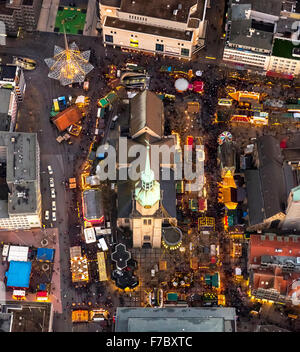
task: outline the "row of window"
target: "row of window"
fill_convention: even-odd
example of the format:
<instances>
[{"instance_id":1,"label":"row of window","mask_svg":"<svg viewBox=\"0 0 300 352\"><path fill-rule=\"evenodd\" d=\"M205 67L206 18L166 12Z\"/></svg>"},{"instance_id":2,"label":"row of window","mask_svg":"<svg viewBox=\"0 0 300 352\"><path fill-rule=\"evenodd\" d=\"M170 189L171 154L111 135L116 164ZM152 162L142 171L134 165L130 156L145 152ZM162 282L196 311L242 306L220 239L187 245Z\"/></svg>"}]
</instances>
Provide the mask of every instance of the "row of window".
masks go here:
<instances>
[{"instance_id":1,"label":"row of window","mask_svg":"<svg viewBox=\"0 0 300 352\"><path fill-rule=\"evenodd\" d=\"M159 52L163 52L165 51L164 44L156 43L155 50ZM109 43L113 43L113 37L114 36L105 34L105 42ZM186 48L181 48L181 55L184 56L189 56L190 50ZM138 42L136 41L135 43L138 48ZM180 43L177 44L180 45ZM133 36L132 34L131 36ZM183 45L182 43L181 45ZM158 42L158 39L157 40ZM161 41L162 43L162 40Z\"/></svg>"},{"instance_id":2,"label":"row of window","mask_svg":"<svg viewBox=\"0 0 300 352\"><path fill-rule=\"evenodd\" d=\"M129 15L129 19L135 20L139 20L147 22L147 18L146 17L142 17L133 15Z\"/></svg>"}]
</instances>

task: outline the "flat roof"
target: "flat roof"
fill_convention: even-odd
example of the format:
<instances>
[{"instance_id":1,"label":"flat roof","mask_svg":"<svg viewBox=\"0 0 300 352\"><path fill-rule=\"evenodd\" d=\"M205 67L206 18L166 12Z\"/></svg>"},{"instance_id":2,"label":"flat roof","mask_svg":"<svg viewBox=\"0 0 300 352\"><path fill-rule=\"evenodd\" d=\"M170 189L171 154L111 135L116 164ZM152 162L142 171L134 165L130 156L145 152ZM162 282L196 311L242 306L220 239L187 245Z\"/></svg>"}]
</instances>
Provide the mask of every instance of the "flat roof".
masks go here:
<instances>
[{"instance_id":1,"label":"flat roof","mask_svg":"<svg viewBox=\"0 0 300 352\"><path fill-rule=\"evenodd\" d=\"M4 313L0 312L0 332L10 332L11 325L13 318L13 317L12 313Z\"/></svg>"},{"instance_id":2,"label":"flat roof","mask_svg":"<svg viewBox=\"0 0 300 352\"><path fill-rule=\"evenodd\" d=\"M235 317L236 315L235 308L204 308L200 307L186 308L177 307L171 308L162 308L158 309L154 308L129 308L117 307L115 331L118 332L179 332L230 332L235 331Z\"/></svg>"},{"instance_id":3,"label":"flat roof","mask_svg":"<svg viewBox=\"0 0 300 352\"><path fill-rule=\"evenodd\" d=\"M295 60L300 60L300 57L293 56L293 49L295 48L299 49L299 44L298 46L293 44L292 42L293 41L276 38L275 37L272 53L273 56L285 58Z\"/></svg>"},{"instance_id":4,"label":"flat roof","mask_svg":"<svg viewBox=\"0 0 300 352\"><path fill-rule=\"evenodd\" d=\"M130 31L132 32L143 33L159 36L166 37L187 41L191 41L193 33L192 31L182 31L149 25L121 20L115 17L107 16L105 20L104 26L107 27Z\"/></svg>"},{"instance_id":5,"label":"flat roof","mask_svg":"<svg viewBox=\"0 0 300 352\"><path fill-rule=\"evenodd\" d=\"M8 195L8 214L33 213L37 210L37 178L39 177L37 174L37 156L36 151L38 143L36 133L5 132L1 131L0 134L0 161L6 162L6 179L10 192Z\"/></svg>"},{"instance_id":6,"label":"flat roof","mask_svg":"<svg viewBox=\"0 0 300 352\"><path fill-rule=\"evenodd\" d=\"M193 6L197 4L197 0L161 0L158 2L139 0L131 1L133 0L122 0L120 9L122 12L135 14L138 15L164 19L178 22L182 22L187 23L190 9ZM204 5L204 1L199 1L199 7L203 9ZM177 9L177 13L175 16L172 12ZM181 9L178 8L181 3Z\"/></svg>"},{"instance_id":7,"label":"flat roof","mask_svg":"<svg viewBox=\"0 0 300 352\"><path fill-rule=\"evenodd\" d=\"M231 0L232 5L233 4L251 4L251 9L254 11L263 13L275 16L279 16L282 8L282 3L285 1L279 0L270 0L266 1L256 0Z\"/></svg>"},{"instance_id":8,"label":"flat roof","mask_svg":"<svg viewBox=\"0 0 300 352\"><path fill-rule=\"evenodd\" d=\"M100 0L100 4L103 5L119 8L120 8L121 4L121 0Z\"/></svg>"},{"instance_id":9,"label":"flat roof","mask_svg":"<svg viewBox=\"0 0 300 352\"><path fill-rule=\"evenodd\" d=\"M231 25L230 38L229 42L233 44L237 44L255 48L258 48L268 50L272 50L272 45L273 33L268 32L260 30L253 29L251 28L252 22L250 18L245 20L240 20L232 21ZM250 37L250 31L253 32Z\"/></svg>"},{"instance_id":10,"label":"flat roof","mask_svg":"<svg viewBox=\"0 0 300 352\"><path fill-rule=\"evenodd\" d=\"M52 330L52 321L51 317L53 308L52 303L46 302L29 302L19 301L13 300L15 301L10 301L0 302L1 310L0 314L8 314L12 315L12 332L47 332Z\"/></svg>"},{"instance_id":11,"label":"flat roof","mask_svg":"<svg viewBox=\"0 0 300 352\"><path fill-rule=\"evenodd\" d=\"M12 91L13 90L9 89L0 88L0 114L4 114L7 115L9 110L10 101L12 93Z\"/></svg>"},{"instance_id":12,"label":"flat roof","mask_svg":"<svg viewBox=\"0 0 300 352\"><path fill-rule=\"evenodd\" d=\"M90 189L83 191L83 200L84 204L83 205L84 217L88 220L99 220L104 214L104 212L102 204L102 195L100 190L98 189Z\"/></svg>"},{"instance_id":13,"label":"flat roof","mask_svg":"<svg viewBox=\"0 0 300 352\"><path fill-rule=\"evenodd\" d=\"M16 74L17 68L17 66L15 65L0 65L0 81L5 80L3 81L14 82Z\"/></svg>"}]
</instances>

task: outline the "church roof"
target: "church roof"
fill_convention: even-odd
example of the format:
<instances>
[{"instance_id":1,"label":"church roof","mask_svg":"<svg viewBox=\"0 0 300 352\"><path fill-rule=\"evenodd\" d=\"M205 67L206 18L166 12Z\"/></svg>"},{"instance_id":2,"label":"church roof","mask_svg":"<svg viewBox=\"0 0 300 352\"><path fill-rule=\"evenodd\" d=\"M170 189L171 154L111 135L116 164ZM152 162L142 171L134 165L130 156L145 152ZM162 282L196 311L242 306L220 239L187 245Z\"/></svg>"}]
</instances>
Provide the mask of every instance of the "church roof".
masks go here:
<instances>
[{"instance_id":1,"label":"church roof","mask_svg":"<svg viewBox=\"0 0 300 352\"><path fill-rule=\"evenodd\" d=\"M163 135L163 105L162 101L158 98L156 94L147 90L145 90L138 94L133 98L131 99L130 126L131 136L133 137L139 132L143 129L146 128L153 132L161 138Z\"/></svg>"}]
</instances>

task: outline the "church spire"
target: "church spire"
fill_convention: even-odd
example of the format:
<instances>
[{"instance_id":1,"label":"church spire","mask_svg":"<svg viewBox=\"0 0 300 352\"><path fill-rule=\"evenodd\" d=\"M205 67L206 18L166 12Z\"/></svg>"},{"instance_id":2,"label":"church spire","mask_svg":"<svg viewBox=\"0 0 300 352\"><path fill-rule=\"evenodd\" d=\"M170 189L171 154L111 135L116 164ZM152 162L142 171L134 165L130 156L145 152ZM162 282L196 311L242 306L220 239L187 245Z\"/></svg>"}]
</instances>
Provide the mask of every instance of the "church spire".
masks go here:
<instances>
[{"instance_id":1,"label":"church spire","mask_svg":"<svg viewBox=\"0 0 300 352\"><path fill-rule=\"evenodd\" d=\"M149 190L153 187L154 177L154 173L150 165L150 148L148 144L147 149L147 151L145 167L144 172L143 170L141 174L142 188L145 190Z\"/></svg>"}]
</instances>

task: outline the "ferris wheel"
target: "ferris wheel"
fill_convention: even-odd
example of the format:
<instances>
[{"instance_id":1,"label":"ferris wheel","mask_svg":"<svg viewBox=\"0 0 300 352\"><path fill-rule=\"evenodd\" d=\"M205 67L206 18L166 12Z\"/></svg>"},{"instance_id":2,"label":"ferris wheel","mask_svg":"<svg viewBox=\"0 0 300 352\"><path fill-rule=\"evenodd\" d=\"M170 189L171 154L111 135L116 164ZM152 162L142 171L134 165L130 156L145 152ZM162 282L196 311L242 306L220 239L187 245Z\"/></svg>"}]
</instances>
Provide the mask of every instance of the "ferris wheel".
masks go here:
<instances>
[{"instance_id":1,"label":"ferris wheel","mask_svg":"<svg viewBox=\"0 0 300 352\"><path fill-rule=\"evenodd\" d=\"M226 131L225 131L221 133L218 138L218 144L221 145L226 141L232 141L232 134L230 132Z\"/></svg>"}]
</instances>

